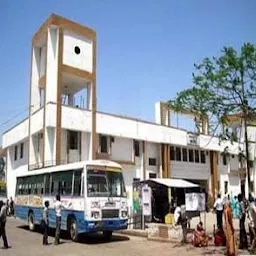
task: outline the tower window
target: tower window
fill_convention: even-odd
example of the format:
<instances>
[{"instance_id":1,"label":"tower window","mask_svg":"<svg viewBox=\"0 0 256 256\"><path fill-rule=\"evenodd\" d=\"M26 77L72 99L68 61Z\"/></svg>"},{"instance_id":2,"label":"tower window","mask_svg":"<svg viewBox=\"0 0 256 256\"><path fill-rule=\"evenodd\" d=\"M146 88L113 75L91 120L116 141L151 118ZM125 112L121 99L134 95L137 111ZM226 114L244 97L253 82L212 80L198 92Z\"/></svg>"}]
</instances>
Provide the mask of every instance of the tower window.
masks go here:
<instances>
[{"instance_id":1,"label":"tower window","mask_svg":"<svg viewBox=\"0 0 256 256\"><path fill-rule=\"evenodd\" d=\"M75 46L74 50L77 55L79 55L81 51L79 47L77 46Z\"/></svg>"},{"instance_id":2,"label":"tower window","mask_svg":"<svg viewBox=\"0 0 256 256\"><path fill-rule=\"evenodd\" d=\"M100 135L100 143L101 153L108 153L108 137L103 135Z\"/></svg>"},{"instance_id":3,"label":"tower window","mask_svg":"<svg viewBox=\"0 0 256 256\"><path fill-rule=\"evenodd\" d=\"M139 157L140 155L140 145L139 141L135 140L134 141L134 153L136 157Z\"/></svg>"}]
</instances>

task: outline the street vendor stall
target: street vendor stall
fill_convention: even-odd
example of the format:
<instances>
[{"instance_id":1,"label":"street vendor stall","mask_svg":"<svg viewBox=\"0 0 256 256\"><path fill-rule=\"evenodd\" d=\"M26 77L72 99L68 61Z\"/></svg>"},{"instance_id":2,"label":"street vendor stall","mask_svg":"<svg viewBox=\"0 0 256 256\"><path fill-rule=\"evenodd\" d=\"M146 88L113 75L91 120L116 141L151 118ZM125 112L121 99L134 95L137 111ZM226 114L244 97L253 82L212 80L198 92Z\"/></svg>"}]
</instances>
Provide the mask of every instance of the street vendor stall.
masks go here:
<instances>
[{"instance_id":1,"label":"street vendor stall","mask_svg":"<svg viewBox=\"0 0 256 256\"><path fill-rule=\"evenodd\" d=\"M144 181L138 181L134 182L133 187L133 199L134 221L134 228L144 228L145 224L154 222L161 223L165 223L165 218L168 213L173 213L176 206L178 205L185 204L186 193L199 193L202 189L196 184L181 179L161 178L157 178L153 179L149 179ZM150 202L144 203L143 200L145 192L146 191L151 198ZM189 215L198 216L197 210L188 212ZM144 214L146 208L147 214ZM149 207L151 210L149 211Z\"/></svg>"}]
</instances>

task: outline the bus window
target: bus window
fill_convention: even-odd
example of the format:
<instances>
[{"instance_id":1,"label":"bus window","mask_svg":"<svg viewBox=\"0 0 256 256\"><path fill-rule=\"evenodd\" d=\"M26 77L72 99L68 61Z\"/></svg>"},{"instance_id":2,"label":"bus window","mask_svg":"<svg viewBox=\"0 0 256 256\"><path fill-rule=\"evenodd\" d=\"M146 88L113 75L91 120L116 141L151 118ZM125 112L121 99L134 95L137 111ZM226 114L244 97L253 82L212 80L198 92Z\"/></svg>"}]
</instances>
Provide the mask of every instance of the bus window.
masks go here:
<instances>
[{"instance_id":1,"label":"bus window","mask_svg":"<svg viewBox=\"0 0 256 256\"><path fill-rule=\"evenodd\" d=\"M48 195L50 194L50 174L46 174L45 177L45 194Z\"/></svg>"},{"instance_id":2,"label":"bus window","mask_svg":"<svg viewBox=\"0 0 256 256\"><path fill-rule=\"evenodd\" d=\"M81 177L82 171L80 170L78 170L74 172L74 182L73 195L76 196L80 196L81 192Z\"/></svg>"},{"instance_id":3,"label":"bus window","mask_svg":"<svg viewBox=\"0 0 256 256\"><path fill-rule=\"evenodd\" d=\"M72 186L73 172L71 171L67 171L69 172L65 172L53 173L52 176L52 181L51 194L56 195L56 194L65 195L71 195L72 191Z\"/></svg>"}]
</instances>

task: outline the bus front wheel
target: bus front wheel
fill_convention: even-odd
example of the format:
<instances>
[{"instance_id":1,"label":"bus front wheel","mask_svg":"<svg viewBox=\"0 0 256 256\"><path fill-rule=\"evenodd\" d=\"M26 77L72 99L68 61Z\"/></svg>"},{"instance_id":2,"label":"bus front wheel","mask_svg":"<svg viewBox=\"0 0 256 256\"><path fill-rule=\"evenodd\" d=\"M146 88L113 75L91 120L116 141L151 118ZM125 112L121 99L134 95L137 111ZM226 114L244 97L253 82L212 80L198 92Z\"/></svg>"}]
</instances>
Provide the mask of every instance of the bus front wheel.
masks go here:
<instances>
[{"instance_id":1,"label":"bus front wheel","mask_svg":"<svg viewBox=\"0 0 256 256\"><path fill-rule=\"evenodd\" d=\"M34 217L33 212L30 212L28 218L28 223L29 229L30 231L34 231L35 230Z\"/></svg>"},{"instance_id":2,"label":"bus front wheel","mask_svg":"<svg viewBox=\"0 0 256 256\"><path fill-rule=\"evenodd\" d=\"M76 242L78 241L78 237L77 224L76 220L73 216L70 220L69 229L70 236L72 240L72 241Z\"/></svg>"},{"instance_id":3,"label":"bus front wheel","mask_svg":"<svg viewBox=\"0 0 256 256\"><path fill-rule=\"evenodd\" d=\"M105 239L110 240L111 240L113 231L103 231L103 235Z\"/></svg>"}]
</instances>

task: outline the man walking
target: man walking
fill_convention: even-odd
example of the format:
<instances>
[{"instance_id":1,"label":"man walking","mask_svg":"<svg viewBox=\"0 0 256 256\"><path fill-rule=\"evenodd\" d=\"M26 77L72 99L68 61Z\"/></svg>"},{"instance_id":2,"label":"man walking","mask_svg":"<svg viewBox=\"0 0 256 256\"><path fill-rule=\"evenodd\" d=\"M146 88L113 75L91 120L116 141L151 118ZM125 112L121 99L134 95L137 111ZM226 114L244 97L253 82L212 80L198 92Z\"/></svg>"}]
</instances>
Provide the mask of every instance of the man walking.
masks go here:
<instances>
[{"instance_id":1,"label":"man walking","mask_svg":"<svg viewBox=\"0 0 256 256\"><path fill-rule=\"evenodd\" d=\"M0 239L2 235L2 237L4 244L4 249L8 249L9 247L6 235L6 230L5 230L7 215L7 209L6 205L4 205L3 201L0 201Z\"/></svg>"},{"instance_id":2,"label":"man walking","mask_svg":"<svg viewBox=\"0 0 256 256\"><path fill-rule=\"evenodd\" d=\"M244 199L242 195L243 194L239 194L238 196L238 200L240 205L240 216L239 220L240 236L240 242L239 249L247 249L248 245L247 236L245 226L246 211L246 207Z\"/></svg>"},{"instance_id":3,"label":"man walking","mask_svg":"<svg viewBox=\"0 0 256 256\"><path fill-rule=\"evenodd\" d=\"M217 220L217 226L220 228L224 227L223 226L223 205L224 207L223 203L223 199L222 201L221 196L222 195L218 194L218 198L216 200L214 204L214 209L216 210Z\"/></svg>"}]
</instances>

